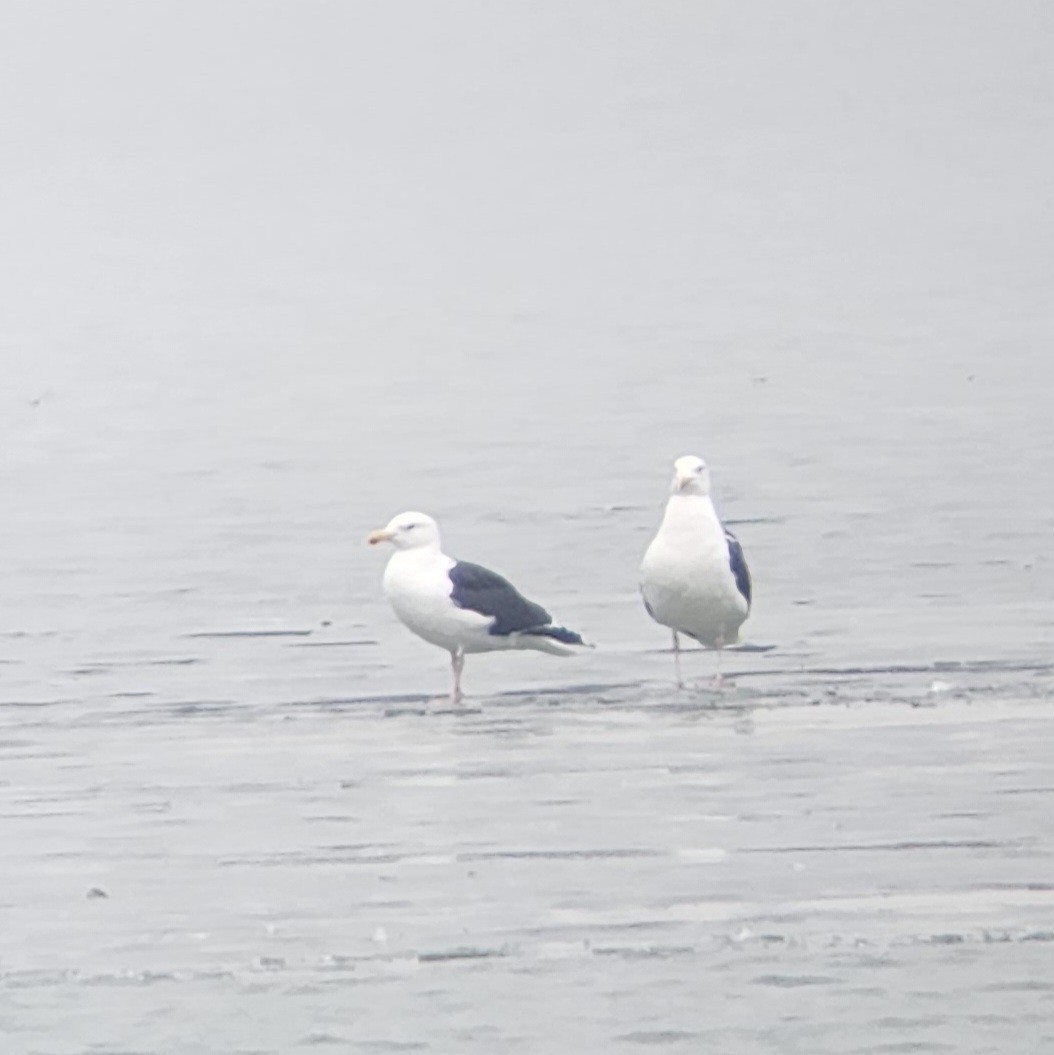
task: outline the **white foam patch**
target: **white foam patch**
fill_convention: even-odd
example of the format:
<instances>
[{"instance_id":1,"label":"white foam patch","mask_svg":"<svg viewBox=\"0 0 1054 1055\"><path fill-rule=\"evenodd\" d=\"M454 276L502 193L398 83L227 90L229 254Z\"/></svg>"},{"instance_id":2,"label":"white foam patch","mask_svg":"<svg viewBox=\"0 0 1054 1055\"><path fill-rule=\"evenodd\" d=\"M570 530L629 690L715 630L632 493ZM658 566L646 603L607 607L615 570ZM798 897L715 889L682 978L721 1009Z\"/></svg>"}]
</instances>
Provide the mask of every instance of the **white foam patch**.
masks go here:
<instances>
[{"instance_id":1,"label":"white foam patch","mask_svg":"<svg viewBox=\"0 0 1054 1055\"><path fill-rule=\"evenodd\" d=\"M682 848L677 851L677 856L681 859L698 863L718 863L727 860L729 856L728 851L719 847L710 847L708 848Z\"/></svg>"}]
</instances>

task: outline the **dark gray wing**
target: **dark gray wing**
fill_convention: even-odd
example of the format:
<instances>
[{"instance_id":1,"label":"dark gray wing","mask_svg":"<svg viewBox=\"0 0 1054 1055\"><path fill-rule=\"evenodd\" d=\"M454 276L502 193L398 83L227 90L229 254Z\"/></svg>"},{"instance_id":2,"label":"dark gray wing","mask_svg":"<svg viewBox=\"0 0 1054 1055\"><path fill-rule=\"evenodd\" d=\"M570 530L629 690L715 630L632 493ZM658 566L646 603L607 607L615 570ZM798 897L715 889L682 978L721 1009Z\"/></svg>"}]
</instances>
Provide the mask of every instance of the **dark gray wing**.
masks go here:
<instances>
[{"instance_id":1,"label":"dark gray wing","mask_svg":"<svg viewBox=\"0 0 1054 1055\"><path fill-rule=\"evenodd\" d=\"M551 617L545 609L522 596L504 577L481 566L459 560L448 573L453 586L451 599L460 607L495 619L489 631L492 635L501 635L541 628L551 623Z\"/></svg>"},{"instance_id":2,"label":"dark gray wing","mask_svg":"<svg viewBox=\"0 0 1054 1055\"><path fill-rule=\"evenodd\" d=\"M730 567L736 582L737 588L746 601L749 608L752 601L752 585L750 575L740 543L728 529L724 528L725 535L729 551Z\"/></svg>"}]
</instances>

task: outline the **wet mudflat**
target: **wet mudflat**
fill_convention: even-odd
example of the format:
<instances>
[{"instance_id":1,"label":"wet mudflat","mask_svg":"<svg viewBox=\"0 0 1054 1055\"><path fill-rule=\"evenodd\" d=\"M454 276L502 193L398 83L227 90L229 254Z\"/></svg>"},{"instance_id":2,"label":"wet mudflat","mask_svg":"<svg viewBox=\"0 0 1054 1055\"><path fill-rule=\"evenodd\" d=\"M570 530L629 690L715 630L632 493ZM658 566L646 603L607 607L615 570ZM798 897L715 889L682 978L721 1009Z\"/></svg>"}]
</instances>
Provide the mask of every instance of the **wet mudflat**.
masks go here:
<instances>
[{"instance_id":1,"label":"wet mudflat","mask_svg":"<svg viewBox=\"0 0 1054 1055\"><path fill-rule=\"evenodd\" d=\"M572 1043L591 1052L657 1046L674 1050L862 1052L1005 1051L1008 1038L1034 1052L1054 1044L1054 887L1052 882L1049 673L1024 694L987 671L955 699L913 698L895 676L880 680L892 698L872 703L833 680L781 681L791 701L742 679L734 690L672 694L659 682L486 698L457 711L411 700L297 700L263 705L113 701L96 709L68 702L4 709L4 1033L19 1051L208 1052L535 1050Z\"/></svg>"},{"instance_id":2,"label":"wet mudflat","mask_svg":"<svg viewBox=\"0 0 1054 1055\"><path fill-rule=\"evenodd\" d=\"M0 43L10 161L0 173L4 310L0 404L0 1047L5 1055L286 1055L291 1052L1027 1053L1054 1051L1054 658L1052 363L1049 14L1042 6L548 5L345 6L69 6L60 28L42 6L13 11ZM364 535L407 507L437 516L448 552L499 569L598 647L576 660L517 655L468 658L465 708L448 707L445 658L401 629L379 596L382 561ZM642 611L635 572L659 516L674 455L706 456L720 509L742 540L756 585L745 650L725 657L733 684L715 693L712 655L685 656L692 689L674 692L668 638Z\"/></svg>"}]
</instances>

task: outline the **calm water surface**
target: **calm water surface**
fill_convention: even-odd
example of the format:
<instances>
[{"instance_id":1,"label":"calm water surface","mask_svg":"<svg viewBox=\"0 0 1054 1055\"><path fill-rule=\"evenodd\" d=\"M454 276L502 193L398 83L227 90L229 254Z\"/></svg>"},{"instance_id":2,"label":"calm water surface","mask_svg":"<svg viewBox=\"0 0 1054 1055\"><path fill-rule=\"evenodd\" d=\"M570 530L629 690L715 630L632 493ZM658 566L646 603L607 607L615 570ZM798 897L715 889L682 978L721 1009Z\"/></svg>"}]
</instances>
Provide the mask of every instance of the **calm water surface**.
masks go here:
<instances>
[{"instance_id":1,"label":"calm water surface","mask_svg":"<svg viewBox=\"0 0 1054 1055\"><path fill-rule=\"evenodd\" d=\"M1044 4L457 4L14 6L2 16L0 260L5 295L0 402L0 813L0 1033L14 1055L353 1052L993 1053L1054 1051L1052 747L1052 335L1050 11ZM449 552L498 568L599 647L577 661L517 655L470 658L463 711L445 707L446 660L398 626L379 595L382 561L364 535L406 507L438 516ZM687 656L696 687L674 693L667 639L640 608L635 569L661 513L672 457L705 454L755 575L756 605L745 638L772 650L730 655L733 688L711 691L712 656Z\"/></svg>"}]
</instances>

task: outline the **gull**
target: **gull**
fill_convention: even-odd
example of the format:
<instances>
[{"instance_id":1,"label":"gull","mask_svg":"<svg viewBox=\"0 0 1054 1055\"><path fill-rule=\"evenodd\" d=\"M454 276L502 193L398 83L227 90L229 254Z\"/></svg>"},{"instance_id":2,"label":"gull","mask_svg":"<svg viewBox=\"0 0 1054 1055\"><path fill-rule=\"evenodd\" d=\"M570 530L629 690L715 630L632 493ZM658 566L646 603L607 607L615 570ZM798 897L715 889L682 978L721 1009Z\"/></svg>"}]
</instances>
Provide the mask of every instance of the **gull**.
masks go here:
<instances>
[{"instance_id":1,"label":"gull","mask_svg":"<svg viewBox=\"0 0 1054 1055\"><path fill-rule=\"evenodd\" d=\"M688 634L706 647L719 650L738 641L739 628L750 613L752 590L749 571L739 542L721 522L710 499L710 472L703 459L689 455L676 459L671 491L659 530L646 551L641 568L641 591L648 614L657 622L672 630L676 681L679 689L684 687L681 670L679 633ZM719 651L717 683L721 683Z\"/></svg>"},{"instance_id":2,"label":"gull","mask_svg":"<svg viewBox=\"0 0 1054 1055\"><path fill-rule=\"evenodd\" d=\"M423 513L411 511L394 516L385 527L368 535L370 545L389 541L395 548L383 575L383 590L399 620L418 636L450 653L453 677L451 703L462 702L461 675L466 654L506 650L536 650L564 657L588 647L579 634L555 624L546 609L526 599L502 576L480 565L453 559L442 552L437 521Z\"/></svg>"}]
</instances>

